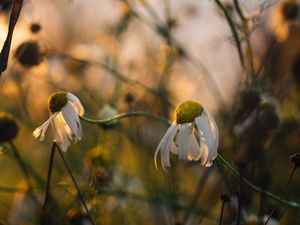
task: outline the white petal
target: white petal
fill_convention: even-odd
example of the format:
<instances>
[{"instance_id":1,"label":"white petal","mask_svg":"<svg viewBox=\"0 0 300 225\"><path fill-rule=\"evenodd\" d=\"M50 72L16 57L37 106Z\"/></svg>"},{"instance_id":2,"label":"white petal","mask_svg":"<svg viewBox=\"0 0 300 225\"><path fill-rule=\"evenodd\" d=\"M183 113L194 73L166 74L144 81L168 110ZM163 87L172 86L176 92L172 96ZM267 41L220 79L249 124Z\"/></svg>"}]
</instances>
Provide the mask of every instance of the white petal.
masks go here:
<instances>
[{"instance_id":1,"label":"white petal","mask_svg":"<svg viewBox=\"0 0 300 225\"><path fill-rule=\"evenodd\" d=\"M82 132L81 129L81 125L79 120L78 115L75 109L69 104L66 105L66 106L62 108L61 113L62 111L63 118L68 126L69 126L72 132L75 136L75 142L81 139Z\"/></svg>"},{"instance_id":2,"label":"white petal","mask_svg":"<svg viewBox=\"0 0 300 225\"><path fill-rule=\"evenodd\" d=\"M188 139L189 135L191 132L191 125L187 123L185 123L181 125L179 129L178 139L179 149L179 159L184 160L186 160L188 157L188 147L189 149L188 143Z\"/></svg>"},{"instance_id":3,"label":"white petal","mask_svg":"<svg viewBox=\"0 0 300 225\"><path fill-rule=\"evenodd\" d=\"M154 161L156 169L158 168L157 165L157 157L158 153L162 148L166 142L168 138L168 137L173 129L176 128L176 130L177 130L176 126L178 125L174 122L173 122L170 127L169 127L167 131L160 142L155 151L154 157Z\"/></svg>"},{"instance_id":4,"label":"white petal","mask_svg":"<svg viewBox=\"0 0 300 225\"><path fill-rule=\"evenodd\" d=\"M219 140L219 130L217 125L216 122L211 114L208 110L204 109L203 113L204 117L208 120L210 128L211 128L213 135L215 143L216 146L214 147L218 148Z\"/></svg>"},{"instance_id":5,"label":"white petal","mask_svg":"<svg viewBox=\"0 0 300 225\"><path fill-rule=\"evenodd\" d=\"M173 154L178 155L179 153L179 149L174 142L172 142L170 148L170 150Z\"/></svg>"},{"instance_id":6,"label":"white petal","mask_svg":"<svg viewBox=\"0 0 300 225\"><path fill-rule=\"evenodd\" d=\"M175 126L170 129L169 132L166 133L166 139L164 143L162 144L161 149L161 161L162 167L165 171L167 169L164 167L169 167L171 166L170 161L170 148L172 141L173 143L174 137L175 137L177 132L178 126L176 123Z\"/></svg>"},{"instance_id":7,"label":"white petal","mask_svg":"<svg viewBox=\"0 0 300 225\"><path fill-rule=\"evenodd\" d=\"M196 139L196 137L194 133L194 130L189 136L189 146L188 159L191 160L198 160L201 154L200 147Z\"/></svg>"},{"instance_id":8,"label":"white petal","mask_svg":"<svg viewBox=\"0 0 300 225\"><path fill-rule=\"evenodd\" d=\"M54 137L54 140L58 145L61 149L61 150L65 152L70 144L69 138L70 138L71 133L70 129L64 122L60 114L53 120L52 124L52 128Z\"/></svg>"},{"instance_id":9,"label":"white petal","mask_svg":"<svg viewBox=\"0 0 300 225\"><path fill-rule=\"evenodd\" d=\"M78 114L82 116L84 113L84 109L79 99L73 94L69 92L67 92L67 97L74 107L77 111Z\"/></svg>"},{"instance_id":10,"label":"white petal","mask_svg":"<svg viewBox=\"0 0 300 225\"><path fill-rule=\"evenodd\" d=\"M57 112L55 113L49 117L50 118L39 127L34 130L33 132L33 136L36 138L40 137L39 141L43 141L45 138L45 134L49 126L52 121L57 115L58 114Z\"/></svg>"},{"instance_id":11,"label":"white petal","mask_svg":"<svg viewBox=\"0 0 300 225\"><path fill-rule=\"evenodd\" d=\"M195 118L195 121L198 131L201 131L203 134L203 138L204 136L205 143L208 149L208 161L212 160L215 155L216 149L216 147L212 132L209 126L208 121L207 121L203 118L200 116Z\"/></svg>"},{"instance_id":12,"label":"white petal","mask_svg":"<svg viewBox=\"0 0 300 225\"><path fill-rule=\"evenodd\" d=\"M202 142L201 143L201 154L202 152L201 157L201 165L205 166L208 162L209 150L207 146L204 141Z\"/></svg>"}]
</instances>

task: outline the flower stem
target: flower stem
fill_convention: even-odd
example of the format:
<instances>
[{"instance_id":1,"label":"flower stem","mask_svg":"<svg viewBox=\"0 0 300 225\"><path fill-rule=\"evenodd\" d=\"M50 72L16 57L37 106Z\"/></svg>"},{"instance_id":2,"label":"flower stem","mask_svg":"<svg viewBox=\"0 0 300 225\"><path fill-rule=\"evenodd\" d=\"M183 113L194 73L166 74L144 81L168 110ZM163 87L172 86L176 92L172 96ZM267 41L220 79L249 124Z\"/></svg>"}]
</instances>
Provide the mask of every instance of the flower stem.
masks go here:
<instances>
[{"instance_id":1,"label":"flower stem","mask_svg":"<svg viewBox=\"0 0 300 225\"><path fill-rule=\"evenodd\" d=\"M222 225L223 223L223 216L225 204L225 201L222 201L221 211L220 214L219 225Z\"/></svg>"},{"instance_id":2,"label":"flower stem","mask_svg":"<svg viewBox=\"0 0 300 225\"><path fill-rule=\"evenodd\" d=\"M69 174L73 182L78 193L78 195L84 207L89 218L91 223L94 225L95 225L95 224L91 216L87 206L84 199L82 195L79 187L74 176L73 175L71 170L67 163L61 150L59 147L60 146L56 146L61 157L65 166L66 167Z\"/></svg>"},{"instance_id":3,"label":"flower stem","mask_svg":"<svg viewBox=\"0 0 300 225\"><path fill-rule=\"evenodd\" d=\"M236 225L240 225L241 213L242 206L243 194L243 169L241 168L239 168L240 180L239 186L238 197L238 208L237 217L237 221Z\"/></svg>"},{"instance_id":4,"label":"flower stem","mask_svg":"<svg viewBox=\"0 0 300 225\"><path fill-rule=\"evenodd\" d=\"M222 4L220 0L215 0L216 3L221 10L224 14L224 16L225 16L234 38L236 43L239 56L243 69L244 67L244 58L243 54L240 40L239 35L235 26L234 22L228 13L226 9L223 4Z\"/></svg>"},{"instance_id":5,"label":"flower stem","mask_svg":"<svg viewBox=\"0 0 300 225\"><path fill-rule=\"evenodd\" d=\"M299 210L300 208L300 204L295 202L286 200L281 197L269 192L262 189L254 185L247 180L248 179L243 178L243 182L247 185L253 190L259 193L261 193L280 203ZM234 176L239 177L240 177L240 175L238 171L228 162L220 155L218 154L217 158L219 162L229 170Z\"/></svg>"},{"instance_id":6,"label":"flower stem","mask_svg":"<svg viewBox=\"0 0 300 225\"><path fill-rule=\"evenodd\" d=\"M119 114L110 118L104 119L91 119L81 116L80 115L80 119L84 121L92 124L96 124L100 125L109 123L116 120L120 120L124 118L140 116L141 117L146 117L155 120L164 124L168 126L170 125L170 122L166 119L162 117L145 112L139 111L135 111L133 112L127 112Z\"/></svg>"},{"instance_id":7,"label":"flower stem","mask_svg":"<svg viewBox=\"0 0 300 225\"><path fill-rule=\"evenodd\" d=\"M290 183L295 171L297 168L297 166L295 165L292 170L284 187L279 199L281 200L286 191L288 186ZM276 209L278 205L277 203L277 206L274 207L268 217L265 223L265 225L267 225L268 222Z\"/></svg>"},{"instance_id":8,"label":"flower stem","mask_svg":"<svg viewBox=\"0 0 300 225\"><path fill-rule=\"evenodd\" d=\"M43 212L46 208L48 201L50 193L50 188L51 178L53 166L54 159L55 153L56 144L57 143L53 142L51 150L49 165L47 178L46 189L44 204L43 204L42 208Z\"/></svg>"}]
</instances>

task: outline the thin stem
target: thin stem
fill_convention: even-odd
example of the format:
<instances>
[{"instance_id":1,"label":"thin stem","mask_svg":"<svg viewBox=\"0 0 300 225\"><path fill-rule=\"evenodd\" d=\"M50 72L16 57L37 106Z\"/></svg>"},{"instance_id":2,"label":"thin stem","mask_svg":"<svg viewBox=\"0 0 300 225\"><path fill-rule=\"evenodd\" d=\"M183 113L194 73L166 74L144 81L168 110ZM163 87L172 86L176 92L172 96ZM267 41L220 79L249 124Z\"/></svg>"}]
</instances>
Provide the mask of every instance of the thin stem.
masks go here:
<instances>
[{"instance_id":1,"label":"thin stem","mask_svg":"<svg viewBox=\"0 0 300 225\"><path fill-rule=\"evenodd\" d=\"M243 194L243 170L241 167L239 171L240 175L239 191L238 194L238 208L237 217L237 221L236 225L240 225L241 213L242 206Z\"/></svg>"},{"instance_id":2,"label":"thin stem","mask_svg":"<svg viewBox=\"0 0 300 225\"><path fill-rule=\"evenodd\" d=\"M295 202L286 200L281 197L274 194L270 192L264 190L254 185L250 182L247 179L243 178L243 182L248 185L251 189L259 193L261 193L280 203L299 210L300 208L300 204ZM219 162L229 170L234 176L239 177L240 177L240 175L238 171L228 162L220 155L218 154L217 158L218 162Z\"/></svg>"},{"instance_id":3,"label":"thin stem","mask_svg":"<svg viewBox=\"0 0 300 225\"><path fill-rule=\"evenodd\" d=\"M280 196L280 200L282 199L284 194L285 194L286 191L288 186L290 183L295 171L297 168L297 166L295 165L292 170L289 177L288 178L287 182L286 183ZM278 203L272 210L267 219L265 223L265 225L267 225L268 222L276 209L278 205Z\"/></svg>"},{"instance_id":4,"label":"thin stem","mask_svg":"<svg viewBox=\"0 0 300 225\"><path fill-rule=\"evenodd\" d=\"M12 150L12 152L20 167L25 177L26 181L29 186L30 191L32 189L32 185L30 180L30 176L25 163L21 156L20 155L17 148L12 141L9 141L9 144Z\"/></svg>"},{"instance_id":5,"label":"thin stem","mask_svg":"<svg viewBox=\"0 0 300 225\"><path fill-rule=\"evenodd\" d=\"M54 158L55 154L56 144L57 143L53 142L51 150L49 165L47 178L46 189L45 197L43 206L42 207L43 212L46 208L50 194L50 188L51 178L53 166Z\"/></svg>"},{"instance_id":6,"label":"thin stem","mask_svg":"<svg viewBox=\"0 0 300 225\"><path fill-rule=\"evenodd\" d=\"M238 52L243 69L244 67L244 58L243 54L240 40L239 35L235 26L234 22L224 6L221 2L220 0L215 0L216 3L221 10L224 14L225 17L227 21L229 26L230 26L231 31L235 40Z\"/></svg>"},{"instance_id":7,"label":"thin stem","mask_svg":"<svg viewBox=\"0 0 300 225\"><path fill-rule=\"evenodd\" d=\"M234 4L236 9L239 16L242 21L246 21L246 19L243 13L239 4L239 1L238 0L234 0Z\"/></svg>"},{"instance_id":8,"label":"thin stem","mask_svg":"<svg viewBox=\"0 0 300 225\"><path fill-rule=\"evenodd\" d=\"M74 176L73 175L71 170L67 163L61 150L58 145L57 147L58 151L68 172L73 182L78 193L78 195L85 209L90 221L93 225L95 225L95 224L91 216L87 206L84 199L82 195L79 187Z\"/></svg>"},{"instance_id":9,"label":"thin stem","mask_svg":"<svg viewBox=\"0 0 300 225\"><path fill-rule=\"evenodd\" d=\"M122 113L107 119L101 119L95 120L97 119L91 119L81 116L80 115L80 119L86 122L93 124L100 124L98 125L106 124L112 122L116 120L120 120L125 118L138 116L143 117L149 118L155 120L164 124L168 126L170 125L170 122L166 119L162 117L145 112L139 111L136 111L132 112L128 112Z\"/></svg>"},{"instance_id":10,"label":"thin stem","mask_svg":"<svg viewBox=\"0 0 300 225\"><path fill-rule=\"evenodd\" d=\"M222 225L223 223L223 215L225 203L225 201L222 201L221 211L220 214L219 225Z\"/></svg>"}]
</instances>

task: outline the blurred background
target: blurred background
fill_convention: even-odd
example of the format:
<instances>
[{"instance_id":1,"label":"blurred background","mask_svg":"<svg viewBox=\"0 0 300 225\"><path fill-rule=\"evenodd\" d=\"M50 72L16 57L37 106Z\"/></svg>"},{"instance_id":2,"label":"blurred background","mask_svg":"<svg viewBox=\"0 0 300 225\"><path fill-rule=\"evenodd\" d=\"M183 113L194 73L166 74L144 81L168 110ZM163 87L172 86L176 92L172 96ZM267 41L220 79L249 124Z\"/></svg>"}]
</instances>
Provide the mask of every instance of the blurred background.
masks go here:
<instances>
[{"instance_id":1,"label":"blurred background","mask_svg":"<svg viewBox=\"0 0 300 225\"><path fill-rule=\"evenodd\" d=\"M126 111L145 111L173 121L173 112L177 104L190 99L198 101L214 115L219 126L220 134L219 153L238 169L243 169L244 176L254 184L279 196L294 166L288 157L300 149L300 1L255 0L251 1L171 0L25 0L13 37L8 67L0 80L0 110L13 116L19 128L16 138L10 142L0 140L0 224L22 225L29 224L65 224L86 225L90 223L78 198L76 190L60 158L55 157L51 187L52 197L46 220L41 219L41 207L43 200L51 147L52 133L48 130L45 142L39 142L33 138L32 131L48 118L47 100L49 95L60 90L72 92L80 99L86 111L85 117L103 119ZM83 122L83 139L70 147L65 155L87 202L96 224L120 224L169 225L218 224L222 203L220 196L225 193L231 196L231 201L225 205L223 224L236 224L239 179L234 177L221 165L216 163L210 168L203 168L199 162L183 162L172 156L171 161L172 166L167 173L160 168L156 171L153 161L154 150L168 127L155 121L138 117L99 126ZM241 224L260 224L264 216L270 213L276 202L244 186ZM299 209L280 204L272 216L272 224L297 225L300 220ZM0 5L0 43L2 47L6 37L11 5L11 0L3 0ZM283 198L300 203L300 177L297 169ZM19 158L12 154L15 145L29 173L29 178L25 178ZM8 128L1 125L0 136L8 132Z\"/></svg>"}]
</instances>

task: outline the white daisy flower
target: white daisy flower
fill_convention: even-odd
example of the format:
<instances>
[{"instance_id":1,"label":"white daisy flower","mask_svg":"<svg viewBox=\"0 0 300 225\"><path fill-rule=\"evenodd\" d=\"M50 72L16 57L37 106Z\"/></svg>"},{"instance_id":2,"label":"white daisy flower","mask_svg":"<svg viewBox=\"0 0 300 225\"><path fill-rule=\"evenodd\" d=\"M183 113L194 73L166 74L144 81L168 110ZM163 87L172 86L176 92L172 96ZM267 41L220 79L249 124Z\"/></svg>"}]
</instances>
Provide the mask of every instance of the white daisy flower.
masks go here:
<instances>
[{"instance_id":1,"label":"white daisy flower","mask_svg":"<svg viewBox=\"0 0 300 225\"><path fill-rule=\"evenodd\" d=\"M70 144L70 140L76 142L82 138L82 128L80 123L79 116L84 114L84 109L80 101L76 96L69 92L64 92L60 91L53 94L49 97L48 102L48 107L50 114L49 119L43 124L39 127L34 130L33 135L41 141L45 140L45 133L51 123L54 140L57 144L62 150L62 151L66 151Z\"/></svg>"},{"instance_id":2,"label":"white daisy flower","mask_svg":"<svg viewBox=\"0 0 300 225\"><path fill-rule=\"evenodd\" d=\"M180 160L201 160L201 164L206 167L210 167L212 165L212 161L217 157L217 151L219 139L219 133L217 125L214 119L208 110L204 109L202 105L194 101L189 100L184 102L177 107L175 111L175 120L168 129L166 133L156 149L154 157L155 165L157 169L157 156L160 150L162 168L170 167L170 157L169 155L170 151L174 154L178 155Z\"/></svg>"}]
</instances>

